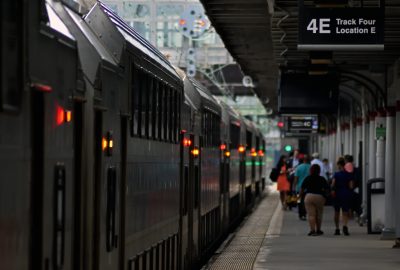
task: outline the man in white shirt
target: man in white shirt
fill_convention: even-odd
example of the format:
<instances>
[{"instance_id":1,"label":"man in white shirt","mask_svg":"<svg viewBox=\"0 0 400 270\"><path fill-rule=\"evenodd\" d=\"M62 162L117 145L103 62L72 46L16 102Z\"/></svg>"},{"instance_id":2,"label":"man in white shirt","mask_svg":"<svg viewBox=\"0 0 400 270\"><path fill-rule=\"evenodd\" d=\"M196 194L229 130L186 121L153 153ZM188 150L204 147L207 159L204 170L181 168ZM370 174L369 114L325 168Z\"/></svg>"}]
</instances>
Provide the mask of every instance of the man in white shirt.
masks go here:
<instances>
[{"instance_id":1,"label":"man in white shirt","mask_svg":"<svg viewBox=\"0 0 400 270\"><path fill-rule=\"evenodd\" d=\"M316 152L312 154L313 160L311 161L311 165L315 164L319 165L320 169L321 169L320 172L320 176L324 177L327 181L328 180L327 177L327 173L325 167L323 163L319 158L319 153Z\"/></svg>"}]
</instances>

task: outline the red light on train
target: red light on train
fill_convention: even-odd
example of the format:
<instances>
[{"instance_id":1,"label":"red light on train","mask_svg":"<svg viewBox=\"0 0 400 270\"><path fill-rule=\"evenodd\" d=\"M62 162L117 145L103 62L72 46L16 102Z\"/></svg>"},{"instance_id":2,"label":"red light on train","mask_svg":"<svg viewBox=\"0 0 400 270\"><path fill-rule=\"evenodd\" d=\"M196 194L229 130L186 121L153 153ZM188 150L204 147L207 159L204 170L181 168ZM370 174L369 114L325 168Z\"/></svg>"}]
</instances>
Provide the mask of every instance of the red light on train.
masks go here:
<instances>
[{"instance_id":1,"label":"red light on train","mask_svg":"<svg viewBox=\"0 0 400 270\"><path fill-rule=\"evenodd\" d=\"M245 147L243 146L239 146L238 151L241 153L245 152Z\"/></svg>"},{"instance_id":2,"label":"red light on train","mask_svg":"<svg viewBox=\"0 0 400 270\"><path fill-rule=\"evenodd\" d=\"M53 90L51 86L42 84L32 84L32 87L36 90L42 92L52 92L52 90Z\"/></svg>"},{"instance_id":3,"label":"red light on train","mask_svg":"<svg viewBox=\"0 0 400 270\"><path fill-rule=\"evenodd\" d=\"M186 147L190 147L192 145L192 141L190 139L184 138L183 141L183 145Z\"/></svg>"},{"instance_id":4,"label":"red light on train","mask_svg":"<svg viewBox=\"0 0 400 270\"><path fill-rule=\"evenodd\" d=\"M57 105L56 108L56 122L57 126L58 126L64 123L65 119L65 114L64 110L61 106Z\"/></svg>"},{"instance_id":5,"label":"red light on train","mask_svg":"<svg viewBox=\"0 0 400 270\"><path fill-rule=\"evenodd\" d=\"M220 150L222 150L222 151L226 149L227 145L226 147L226 144L221 144L220 146Z\"/></svg>"},{"instance_id":6,"label":"red light on train","mask_svg":"<svg viewBox=\"0 0 400 270\"><path fill-rule=\"evenodd\" d=\"M261 150L258 151L258 156L263 157L264 156L264 152Z\"/></svg>"}]
</instances>

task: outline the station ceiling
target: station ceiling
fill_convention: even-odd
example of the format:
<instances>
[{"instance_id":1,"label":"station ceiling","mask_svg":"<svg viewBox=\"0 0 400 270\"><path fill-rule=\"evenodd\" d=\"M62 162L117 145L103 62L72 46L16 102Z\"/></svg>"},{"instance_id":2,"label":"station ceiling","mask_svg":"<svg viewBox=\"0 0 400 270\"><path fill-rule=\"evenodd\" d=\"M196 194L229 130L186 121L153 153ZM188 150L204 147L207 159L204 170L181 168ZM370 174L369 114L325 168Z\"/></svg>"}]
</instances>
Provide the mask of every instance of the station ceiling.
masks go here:
<instances>
[{"instance_id":1,"label":"station ceiling","mask_svg":"<svg viewBox=\"0 0 400 270\"><path fill-rule=\"evenodd\" d=\"M310 52L297 51L298 29L298 0L201 0L209 18L224 42L227 49L240 65L245 75L251 75L255 82L255 91L264 106L276 109L277 101L277 85L280 67L293 67L307 69L310 63ZM332 52L332 66L347 70L360 71L376 71L381 72L385 67L394 63L400 56L400 0L385 0L385 7L385 51L343 51ZM362 4L366 7L378 7L380 0L352 0L353 6L358 6ZM314 6L314 1L305 0L304 5Z\"/></svg>"}]
</instances>

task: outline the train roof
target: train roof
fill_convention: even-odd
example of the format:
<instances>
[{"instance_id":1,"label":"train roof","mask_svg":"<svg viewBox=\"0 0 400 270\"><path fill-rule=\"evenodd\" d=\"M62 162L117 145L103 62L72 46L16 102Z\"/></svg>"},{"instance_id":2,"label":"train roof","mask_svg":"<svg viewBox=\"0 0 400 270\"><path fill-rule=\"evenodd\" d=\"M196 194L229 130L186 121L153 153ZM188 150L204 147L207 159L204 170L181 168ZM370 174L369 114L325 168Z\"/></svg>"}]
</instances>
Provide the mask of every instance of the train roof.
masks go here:
<instances>
[{"instance_id":1,"label":"train roof","mask_svg":"<svg viewBox=\"0 0 400 270\"><path fill-rule=\"evenodd\" d=\"M240 125L241 117L241 115L235 110L230 106L224 102L220 100L218 101L222 109L223 114L225 112L227 115L229 119L226 120L229 121L234 124Z\"/></svg>"},{"instance_id":2,"label":"train roof","mask_svg":"<svg viewBox=\"0 0 400 270\"><path fill-rule=\"evenodd\" d=\"M219 115L221 114L221 107L218 102L214 99L210 91L202 85L197 81L193 79L190 79L190 80L200 95L201 97L202 102L202 106L210 110Z\"/></svg>"},{"instance_id":3,"label":"train roof","mask_svg":"<svg viewBox=\"0 0 400 270\"><path fill-rule=\"evenodd\" d=\"M176 67L174 68L182 80L184 84L184 88L185 102L195 110L199 110L201 107L201 99L200 95L189 79L184 71Z\"/></svg>"},{"instance_id":4,"label":"train roof","mask_svg":"<svg viewBox=\"0 0 400 270\"><path fill-rule=\"evenodd\" d=\"M120 62L124 48L123 43L120 44L121 38L126 42L139 50L144 54L160 65L165 69L175 76L178 77L178 76L173 67L163 54L125 22L111 9L101 2L99 0L93 7L85 17L85 20L91 25L93 30L98 32L97 35L102 37L103 42L106 42L108 47L113 50L112 53L115 59ZM105 14L117 31L114 31L113 27L110 27L109 23L103 20L95 22L99 17L103 17L101 13Z\"/></svg>"},{"instance_id":5,"label":"train roof","mask_svg":"<svg viewBox=\"0 0 400 270\"><path fill-rule=\"evenodd\" d=\"M54 25L60 28L62 34L73 37L77 44L80 61L80 63L87 79L93 84L95 84L95 82L99 66L101 62L110 67L118 68L118 64L114 60L112 56L102 44L98 38L93 32L78 12L69 5L65 3L51 0L46 0L46 8L48 16L49 16L50 24L54 21Z\"/></svg>"}]
</instances>

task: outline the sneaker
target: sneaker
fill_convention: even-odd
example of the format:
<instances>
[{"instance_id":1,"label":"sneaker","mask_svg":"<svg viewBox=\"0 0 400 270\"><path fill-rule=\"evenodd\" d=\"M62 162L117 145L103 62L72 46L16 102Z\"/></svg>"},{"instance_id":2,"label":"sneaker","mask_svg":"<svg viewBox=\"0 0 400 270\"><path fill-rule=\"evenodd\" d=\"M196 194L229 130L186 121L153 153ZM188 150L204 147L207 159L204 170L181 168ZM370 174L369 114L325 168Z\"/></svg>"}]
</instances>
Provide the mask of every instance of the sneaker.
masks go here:
<instances>
[{"instance_id":1,"label":"sneaker","mask_svg":"<svg viewBox=\"0 0 400 270\"><path fill-rule=\"evenodd\" d=\"M321 230L317 230L316 234L318 235L322 235L325 233Z\"/></svg>"},{"instance_id":2,"label":"sneaker","mask_svg":"<svg viewBox=\"0 0 400 270\"><path fill-rule=\"evenodd\" d=\"M344 235L349 236L348 227L347 226L343 226L343 231Z\"/></svg>"},{"instance_id":3,"label":"sneaker","mask_svg":"<svg viewBox=\"0 0 400 270\"><path fill-rule=\"evenodd\" d=\"M317 235L315 231L313 230L311 230L308 234L308 236L316 236Z\"/></svg>"},{"instance_id":4,"label":"sneaker","mask_svg":"<svg viewBox=\"0 0 400 270\"><path fill-rule=\"evenodd\" d=\"M340 229L336 229L334 235L340 235Z\"/></svg>"}]
</instances>

